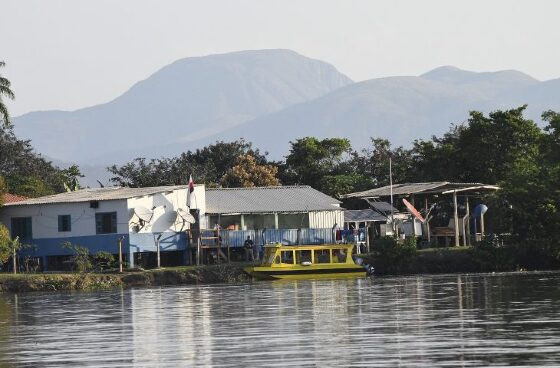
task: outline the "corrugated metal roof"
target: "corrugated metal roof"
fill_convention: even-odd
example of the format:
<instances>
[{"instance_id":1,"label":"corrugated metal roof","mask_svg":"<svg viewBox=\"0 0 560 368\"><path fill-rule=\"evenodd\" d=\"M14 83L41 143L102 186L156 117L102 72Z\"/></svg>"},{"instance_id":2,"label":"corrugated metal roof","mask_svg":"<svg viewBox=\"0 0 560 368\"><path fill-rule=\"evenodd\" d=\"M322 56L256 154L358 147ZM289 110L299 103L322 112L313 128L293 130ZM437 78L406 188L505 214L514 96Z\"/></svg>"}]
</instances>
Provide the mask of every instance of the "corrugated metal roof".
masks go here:
<instances>
[{"instance_id":1,"label":"corrugated metal roof","mask_svg":"<svg viewBox=\"0 0 560 368\"><path fill-rule=\"evenodd\" d=\"M373 201L369 202L370 207L371 205L376 211L381 212L390 213L392 210L395 214L399 211L394 207L390 205L392 204L385 202L374 202Z\"/></svg>"},{"instance_id":2,"label":"corrugated metal roof","mask_svg":"<svg viewBox=\"0 0 560 368\"><path fill-rule=\"evenodd\" d=\"M28 199L28 197L18 195L9 193L6 193L2 195L2 201L0 201L4 204L23 201Z\"/></svg>"},{"instance_id":3,"label":"corrugated metal roof","mask_svg":"<svg viewBox=\"0 0 560 368\"><path fill-rule=\"evenodd\" d=\"M338 206L341 202L331 197L308 186L278 186L274 187L238 188L206 188L206 212L213 214L261 213L288 212L301 212L314 211L333 210L342 209Z\"/></svg>"},{"instance_id":4,"label":"corrugated metal roof","mask_svg":"<svg viewBox=\"0 0 560 368\"><path fill-rule=\"evenodd\" d=\"M387 220L386 216L380 214L372 209L365 209L361 210L344 210L344 222L363 222L367 221L386 222Z\"/></svg>"},{"instance_id":5,"label":"corrugated metal roof","mask_svg":"<svg viewBox=\"0 0 560 368\"><path fill-rule=\"evenodd\" d=\"M500 189L496 186L489 185L478 183L462 183L440 182L427 182L425 183L414 183L394 184L392 190L393 195L406 195L422 193L429 194L441 193L450 190L470 190L474 191L493 190ZM382 187L360 192L351 193L344 196L344 198L371 198L382 197L391 195L391 187L389 186Z\"/></svg>"},{"instance_id":6,"label":"corrugated metal roof","mask_svg":"<svg viewBox=\"0 0 560 368\"><path fill-rule=\"evenodd\" d=\"M71 203L95 201L116 200L137 197L187 188L187 185L181 185L179 186L164 186L139 188L117 187L93 188L88 188L75 191L46 196L5 204L5 206L34 205L41 204L66 203Z\"/></svg>"}]
</instances>

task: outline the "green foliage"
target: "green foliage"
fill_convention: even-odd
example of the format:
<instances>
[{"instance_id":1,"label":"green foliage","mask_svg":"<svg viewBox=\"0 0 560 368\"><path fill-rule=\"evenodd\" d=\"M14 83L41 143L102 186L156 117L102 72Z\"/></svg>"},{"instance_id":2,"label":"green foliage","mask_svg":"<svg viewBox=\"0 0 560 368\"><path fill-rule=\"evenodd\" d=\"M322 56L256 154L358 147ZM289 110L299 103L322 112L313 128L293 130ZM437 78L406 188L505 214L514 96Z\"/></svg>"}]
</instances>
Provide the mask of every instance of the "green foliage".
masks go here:
<instances>
[{"instance_id":1,"label":"green foliage","mask_svg":"<svg viewBox=\"0 0 560 368\"><path fill-rule=\"evenodd\" d=\"M8 98L12 100L16 98L11 88L11 82L0 74L0 126L8 127L11 126L11 121L9 113L6 104L5 106L4 98ZM0 60L0 68L5 67L5 62Z\"/></svg>"},{"instance_id":2,"label":"green foliage","mask_svg":"<svg viewBox=\"0 0 560 368\"><path fill-rule=\"evenodd\" d=\"M108 252L104 251L97 251L93 256L93 260L92 260L94 271L102 271L107 270L119 265L115 265L115 259L114 255Z\"/></svg>"},{"instance_id":3,"label":"green foliage","mask_svg":"<svg viewBox=\"0 0 560 368\"><path fill-rule=\"evenodd\" d=\"M429 181L444 180L462 182L480 182L490 184L495 184L507 177L510 172L521 162L535 162L539 152L539 143L543 133L536 124L531 120L524 118L523 113L527 106L523 106L516 109L491 112L487 118L480 112L472 111L467 124L454 127L441 138L433 137L431 141L416 141L412 152L414 161L414 175L423 179L418 181Z\"/></svg>"},{"instance_id":4,"label":"green foliage","mask_svg":"<svg viewBox=\"0 0 560 368\"><path fill-rule=\"evenodd\" d=\"M307 184L319 190L323 189L322 184L326 184L325 177L345 173L336 172L337 170L351 152L351 146L348 139L340 138L331 138L320 140L313 137L305 137L292 142L290 152L286 158L285 164L280 170L280 179L283 184Z\"/></svg>"},{"instance_id":5,"label":"green foliage","mask_svg":"<svg viewBox=\"0 0 560 368\"><path fill-rule=\"evenodd\" d=\"M71 265L73 270L82 273L91 271L93 267L90 257L88 248L78 245L73 244L67 241L62 244L62 247L69 250L73 252L73 254L69 261Z\"/></svg>"},{"instance_id":6,"label":"green foliage","mask_svg":"<svg viewBox=\"0 0 560 368\"><path fill-rule=\"evenodd\" d=\"M400 243L393 237L381 237L374 245L374 249L373 258L376 272L383 274L392 274L409 273L414 270L415 262L417 251L415 241L409 240L408 242Z\"/></svg>"},{"instance_id":7,"label":"green foliage","mask_svg":"<svg viewBox=\"0 0 560 368\"><path fill-rule=\"evenodd\" d=\"M387 139L377 138L371 138L371 142L372 146L364 149L359 152L353 152L352 158L347 165L352 169L371 180L373 185L368 188L377 187L388 185L390 181L389 158L392 160L392 174L394 183L402 183L410 181L409 178L412 162L412 155L411 151L403 148L404 147L391 148L391 144ZM356 191L361 189L354 188Z\"/></svg>"},{"instance_id":8,"label":"green foliage","mask_svg":"<svg viewBox=\"0 0 560 368\"><path fill-rule=\"evenodd\" d=\"M3 195L8 192L8 188L4 178L0 174L0 207L2 206L3 202Z\"/></svg>"},{"instance_id":9,"label":"green foliage","mask_svg":"<svg viewBox=\"0 0 560 368\"><path fill-rule=\"evenodd\" d=\"M81 189L79 182L79 179L84 177L79 169L78 165L73 165L65 169L61 170L61 174L63 182L64 187L68 192L75 191Z\"/></svg>"},{"instance_id":10,"label":"green foliage","mask_svg":"<svg viewBox=\"0 0 560 368\"><path fill-rule=\"evenodd\" d=\"M252 144L241 139L233 142L226 142L220 141L195 151L187 151L176 157L147 160L143 158L138 158L121 166L113 165L107 169L114 175L110 180L120 186L139 187L186 184L191 173L193 176L193 180L198 183L204 183L208 186L213 187L218 186L223 176L236 165L239 157L245 155L250 155L254 157L258 165L267 164L265 156L260 153L258 149L253 149Z\"/></svg>"},{"instance_id":11,"label":"green foliage","mask_svg":"<svg viewBox=\"0 0 560 368\"><path fill-rule=\"evenodd\" d=\"M16 137L11 126L0 126L0 173L4 178L7 188L10 193L33 197L57 193L65 191L64 184L67 177L64 171L54 166L40 155L34 152L32 147L30 141L20 140Z\"/></svg>"},{"instance_id":12,"label":"green foliage","mask_svg":"<svg viewBox=\"0 0 560 368\"><path fill-rule=\"evenodd\" d=\"M0 264L4 263L11 257L13 253L12 246L12 241L9 230L4 225L0 223Z\"/></svg>"},{"instance_id":13,"label":"green foliage","mask_svg":"<svg viewBox=\"0 0 560 368\"><path fill-rule=\"evenodd\" d=\"M482 241L475 243L472 252L473 259L477 266L477 271L483 272L488 271L509 271L515 269L515 258L512 251L503 246L503 241L498 236L492 235L487 235Z\"/></svg>"},{"instance_id":14,"label":"green foliage","mask_svg":"<svg viewBox=\"0 0 560 368\"><path fill-rule=\"evenodd\" d=\"M12 239L8 229L0 223L0 265L6 262L13 257L14 253L24 247L25 245L21 243L18 237Z\"/></svg>"},{"instance_id":15,"label":"green foliage","mask_svg":"<svg viewBox=\"0 0 560 368\"><path fill-rule=\"evenodd\" d=\"M356 191L371 189L373 186L373 182L371 178L355 173L351 173L346 175L342 174L336 175L327 175L322 178L319 183L319 187L321 191L336 198L340 198L344 194L350 193Z\"/></svg>"}]
</instances>

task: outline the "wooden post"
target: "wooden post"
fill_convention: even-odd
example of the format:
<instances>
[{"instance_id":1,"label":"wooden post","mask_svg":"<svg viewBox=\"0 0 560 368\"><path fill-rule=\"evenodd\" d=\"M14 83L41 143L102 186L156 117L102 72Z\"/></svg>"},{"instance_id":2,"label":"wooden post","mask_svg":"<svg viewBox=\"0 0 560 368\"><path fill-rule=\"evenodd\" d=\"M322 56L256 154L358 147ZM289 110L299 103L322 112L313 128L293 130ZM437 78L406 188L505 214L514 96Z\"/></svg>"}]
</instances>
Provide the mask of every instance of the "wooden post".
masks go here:
<instances>
[{"instance_id":1,"label":"wooden post","mask_svg":"<svg viewBox=\"0 0 560 368\"><path fill-rule=\"evenodd\" d=\"M278 213L274 213L274 217L275 229L279 229L279 220Z\"/></svg>"},{"instance_id":2,"label":"wooden post","mask_svg":"<svg viewBox=\"0 0 560 368\"><path fill-rule=\"evenodd\" d=\"M244 214L241 214L240 217L240 222L241 230L246 230L245 227Z\"/></svg>"},{"instance_id":3,"label":"wooden post","mask_svg":"<svg viewBox=\"0 0 560 368\"><path fill-rule=\"evenodd\" d=\"M199 235L197 241L197 245L196 262L197 266L200 265L200 261L201 243L201 238Z\"/></svg>"},{"instance_id":4,"label":"wooden post","mask_svg":"<svg viewBox=\"0 0 560 368\"><path fill-rule=\"evenodd\" d=\"M432 243L431 242L430 225L429 226L428 215L429 215L428 212L429 208L428 203L428 199L426 196L425 201L426 223L425 221L425 223L427 235L428 244Z\"/></svg>"},{"instance_id":5,"label":"wooden post","mask_svg":"<svg viewBox=\"0 0 560 368\"><path fill-rule=\"evenodd\" d=\"M14 245L13 252L13 273L16 274L17 272L17 258L16 249Z\"/></svg>"},{"instance_id":6,"label":"wooden post","mask_svg":"<svg viewBox=\"0 0 560 368\"><path fill-rule=\"evenodd\" d=\"M370 223L366 221L365 224L365 231L366 249L367 253L371 253L370 252L369 235Z\"/></svg>"},{"instance_id":7,"label":"wooden post","mask_svg":"<svg viewBox=\"0 0 560 368\"><path fill-rule=\"evenodd\" d=\"M123 267L122 250L122 245L123 237L120 237L118 241L119 253L119 273L123 273Z\"/></svg>"},{"instance_id":8,"label":"wooden post","mask_svg":"<svg viewBox=\"0 0 560 368\"><path fill-rule=\"evenodd\" d=\"M469 246L471 245L471 241L470 222L470 206L469 199L468 195L464 198L466 198L466 215L467 221L466 228L466 232L464 235L467 239L467 245Z\"/></svg>"},{"instance_id":9,"label":"wooden post","mask_svg":"<svg viewBox=\"0 0 560 368\"><path fill-rule=\"evenodd\" d=\"M157 237L156 241L157 253L157 267L158 269L161 268L160 250L160 240L161 234Z\"/></svg>"},{"instance_id":10,"label":"wooden post","mask_svg":"<svg viewBox=\"0 0 560 368\"><path fill-rule=\"evenodd\" d=\"M455 246L460 246L459 237L459 227L458 210L457 197L457 193L455 189L453 192L454 213L454 220L455 240Z\"/></svg>"}]
</instances>

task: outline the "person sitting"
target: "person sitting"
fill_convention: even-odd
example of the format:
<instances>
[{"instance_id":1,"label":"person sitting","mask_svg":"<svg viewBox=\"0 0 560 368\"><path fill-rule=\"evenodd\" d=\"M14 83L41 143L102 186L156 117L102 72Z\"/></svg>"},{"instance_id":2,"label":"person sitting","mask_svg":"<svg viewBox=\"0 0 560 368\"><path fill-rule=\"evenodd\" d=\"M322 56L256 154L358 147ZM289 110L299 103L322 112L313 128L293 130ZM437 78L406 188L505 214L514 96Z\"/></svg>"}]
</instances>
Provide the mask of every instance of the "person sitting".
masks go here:
<instances>
[{"instance_id":1,"label":"person sitting","mask_svg":"<svg viewBox=\"0 0 560 368\"><path fill-rule=\"evenodd\" d=\"M338 258L338 262L341 263L345 263L346 261L346 255L343 249L341 249L337 256Z\"/></svg>"},{"instance_id":2,"label":"person sitting","mask_svg":"<svg viewBox=\"0 0 560 368\"><path fill-rule=\"evenodd\" d=\"M254 252L253 246L254 248L254 243L251 239L250 236L247 236L247 238L244 243L245 254L246 256L246 261L250 261L248 260L255 261Z\"/></svg>"}]
</instances>

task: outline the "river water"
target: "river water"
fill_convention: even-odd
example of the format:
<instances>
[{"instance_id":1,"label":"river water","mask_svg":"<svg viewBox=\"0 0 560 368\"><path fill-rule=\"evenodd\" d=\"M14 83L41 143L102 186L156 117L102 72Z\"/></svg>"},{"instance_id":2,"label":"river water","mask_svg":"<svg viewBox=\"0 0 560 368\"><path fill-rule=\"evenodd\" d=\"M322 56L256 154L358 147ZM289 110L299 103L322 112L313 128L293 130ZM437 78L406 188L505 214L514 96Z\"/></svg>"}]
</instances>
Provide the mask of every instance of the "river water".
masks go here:
<instances>
[{"instance_id":1,"label":"river water","mask_svg":"<svg viewBox=\"0 0 560 368\"><path fill-rule=\"evenodd\" d=\"M438 367L560 365L560 274L538 273L532 274L461 275L397 277L345 280L316 280L277 282L257 282L251 284L173 287L92 292L0 294L0 367L94 366L99 367L256 366L309 366L332 367L389 366Z\"/></svg>"}]
</instances>

